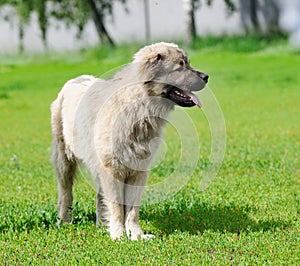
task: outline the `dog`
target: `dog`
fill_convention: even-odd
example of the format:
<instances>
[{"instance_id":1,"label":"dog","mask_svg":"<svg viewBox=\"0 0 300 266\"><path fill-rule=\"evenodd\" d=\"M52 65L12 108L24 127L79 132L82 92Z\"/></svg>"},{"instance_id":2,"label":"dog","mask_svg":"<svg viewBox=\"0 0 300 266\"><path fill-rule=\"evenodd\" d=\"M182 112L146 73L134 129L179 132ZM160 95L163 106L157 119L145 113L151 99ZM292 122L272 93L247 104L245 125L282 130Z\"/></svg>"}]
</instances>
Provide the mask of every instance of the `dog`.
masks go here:
<instances>
[{"instance_id":1,"label":"dog","mask_svg":"<svg viewBox=\"0 0 300 266\"><path fill-rule=\"evenodd\" d=\"M119 239L126 232L127 237L133 240L152 237L152 235L144 235L139 223L139 210L143 189L146 184L150 165L156 150L158 149L162 131L169 113L177 105L184 107L201 106L199 99L191 92L203 89L208 81L209 76L191 67L187 54L175 44L171 43L160 42L144 47L135 54L133 61L124 67L109 79L101 79L88 75L83 75L69 81L64 85L57 98L51 105L51 121L53 141L52 161L57 175L58 191L58 223L71 223L72 189L76 175L76 170L78 163L84 163L98 184L98 190L96 196L96 223L107 226L112 239Z\"/></svg>"}]
</instances>

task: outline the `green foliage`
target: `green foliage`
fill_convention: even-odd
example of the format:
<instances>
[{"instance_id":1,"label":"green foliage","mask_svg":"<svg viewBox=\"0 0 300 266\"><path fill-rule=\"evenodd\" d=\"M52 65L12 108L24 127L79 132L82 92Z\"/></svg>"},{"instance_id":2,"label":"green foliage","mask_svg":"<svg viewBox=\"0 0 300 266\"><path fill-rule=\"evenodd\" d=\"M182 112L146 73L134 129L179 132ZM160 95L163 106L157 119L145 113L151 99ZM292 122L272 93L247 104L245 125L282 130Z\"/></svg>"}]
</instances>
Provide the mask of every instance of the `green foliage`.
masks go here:
<instances>
[{"instance_id":1,"label":"green foliage","mask_svg":"<svg viewBox=\"0 0 300 266\"><path fill-rule=\"evenodd\" d=\"M50 15L56 19L60 21L64 21L65 22L67 26L74 25L77 27L78 31L78 37L80 37L84 28L84 27L88 21L89 17L89 6L88 6L86 1L81 0L69 1L54 0L50 2L54 5L53 6L52 10L50 10Z\"/></svg>"},{"instance_id":2,"label":"green foliage","mask_svg":"<svg viewBox=\"0 0 300 266\"><path fill-rule=\"evenodd\" d=\"M90 0L88 1L82 0L8 0L0 0L0 17L7 21L14 22L15 16L19 20L18 24L19 30L19 38L21 42L21 46L24 36L24 28L30 21L32 13L36 12L38 16L38 22L41 33L41 37L45 47L47 44L46 36L47 34L47 30L50 18L52 17L60 21L65 22L67 26L74 25L77 27L78 33L78 38L80 38L86 24L93 17L92 14L93 11L97 13L99 17L99 21L93 19L96 25L100 23L100 30L105 34L100 36L100 38L108 35L108 40L110 38L104 27L104 22L106 17L113 14L113 6L116 1L123 3L125 6L126 0L117 0L113 1L103 0ZM10 7L9 14L7 10L3 11L3 7ZM24 47L20 47L22 51Z\"/></svg>"},{"instance_id":3,"label":"green foliage","mask_svg":"<svg viewBox=\"0 0 300 266\"><path fill-rule=\"evenodd\" d=\"M24 32L25 25L29 24L31 18L32 12L36 12L38 16L38 22L41 32L41 36L45 46L46 46L46 35L48 23L46 8L46 0L2 0L0 3L0 17L9 22L12 24L17 16L18 22L19 35L20 45L19 49L22 53L24 48L23 46ZM3 6L9 7L10 9L3 11Z\"/></svg>"},{"instance_id":4,"label":"green foliage","mask_svg":"<svg viewBox=\"0 0 300 266\"><path fill-rule=\"evenodd\" d=\"M145 242L132 242L124 238L119 241L111 241L105 228L95 228L95 190L81 175L75 187L74 224L56 228L56 184L53 171L49 161L51 141L49 119L49 106L66 80L83 73L89 73L97 76L130 61L138 45L126 46L115 49L110 47L91 50L79 54L55 56L51 59L35 58L22 64L12 60L0 66L0 193L0 265L97 265L101 263L105 265L271 265L299 265L300 220L299 123L299 73L300 54L289 50L281 41L267 44L259 40L250 43L258 49L240 49L236 53L232 47L244 47L244 40L224 39L225 46L216 46L221 40L210 39L204 42L213 44L210 48L189 50L192 65L210 74L209 86L217 97L224 114L227 130L227 146L225 159L221 170L208 189L201 191L198 186L209 161L210 145L210 129L203 113L194 108L188 110L198 131L201 148L200 159L192 176L186 176L188 184L176 194L164 201L141 208L141 223L146 233L155 233L156 239ZM167 128L165 139L168 148L167 163L151 171L150 182L156 183L169 176L173 156L180 154L180 145Z\"/></svg>"},{"instance_id":5,"label":"green foliage","mask_svg":"<svg viewBox=\"0 0 300 266\"><path fill-rule=\"evenodd\" d=\"M229 12L233 12L237 10L237 8L235 4L232 0L224 0L224 1ZM206 0L206 4L209 6L211 6L213 2L213 0Z\"/></svg>"},{"instance_id":6,"label":"green foliage","mask_svg":"<svg viewBox=\"0 0 300 266\"><path fill-rule=\"evenodd\" d=\"M45 0L35 0L35 11L37 12L38 18L38 22L42 35L42 39L44 43L44 46L47 46L47 42L46 37L48 25L48 20L49 20L47 12L47 1Z\"/></svg>"}]
</instances>

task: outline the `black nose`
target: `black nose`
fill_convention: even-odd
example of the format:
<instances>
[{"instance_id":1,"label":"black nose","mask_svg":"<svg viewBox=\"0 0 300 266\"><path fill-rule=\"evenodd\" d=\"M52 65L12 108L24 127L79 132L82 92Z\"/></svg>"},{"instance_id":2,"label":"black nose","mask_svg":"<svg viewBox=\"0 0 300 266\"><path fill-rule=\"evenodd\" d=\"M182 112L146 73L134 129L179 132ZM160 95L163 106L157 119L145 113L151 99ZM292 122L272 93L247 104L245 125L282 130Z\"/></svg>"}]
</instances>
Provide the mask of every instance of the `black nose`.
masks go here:
<instances>
[{"instance_id":1,"label":"black nose","mask_svg":"<svg viewBox=\"0 0 300 266\"><path fill-rule=\"evenodd\" d=\"M200 76L202 80L206 83L208 82L209 77L210 76L204 73L200 73L202 74Z\"/></svg>"}]
</instances>

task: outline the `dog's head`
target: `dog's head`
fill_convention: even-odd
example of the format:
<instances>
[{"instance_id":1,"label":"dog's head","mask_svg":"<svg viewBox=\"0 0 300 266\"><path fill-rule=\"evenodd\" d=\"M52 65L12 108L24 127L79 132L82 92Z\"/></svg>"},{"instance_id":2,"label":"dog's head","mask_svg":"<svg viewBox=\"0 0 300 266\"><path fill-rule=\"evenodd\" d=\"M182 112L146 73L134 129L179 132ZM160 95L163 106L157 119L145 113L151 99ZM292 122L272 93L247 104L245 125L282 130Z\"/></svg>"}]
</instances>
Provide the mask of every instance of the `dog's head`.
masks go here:
<instances>
[{"instance_id":1,"label":"dog's head","mask_svg":"<svg viewBox=\"0 0 300 266\"><path fill-rule=\"evenodd\" d=\"M149 96L160 96L166 98L179 105L184 107L201 106L200 102L196 95L191 92L203 89L208 81L209 75L192 68L190 65L189 59L186 53L175 44L161 42L143 48L135 54L133 63L137 64L138 68L138 74L143 80Z\"/></svg>"}]
</instances>

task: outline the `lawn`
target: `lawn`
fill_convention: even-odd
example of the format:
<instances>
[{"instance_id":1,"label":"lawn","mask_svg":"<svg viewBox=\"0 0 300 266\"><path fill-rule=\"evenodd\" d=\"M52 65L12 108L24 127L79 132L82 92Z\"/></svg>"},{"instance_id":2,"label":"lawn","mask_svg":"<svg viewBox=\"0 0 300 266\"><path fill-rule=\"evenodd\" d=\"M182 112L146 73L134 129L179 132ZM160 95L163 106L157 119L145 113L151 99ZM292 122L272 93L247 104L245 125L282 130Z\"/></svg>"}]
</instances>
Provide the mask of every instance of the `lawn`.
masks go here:
<instances>
[{"instance_id":1,"label":"lawn","mask_svg":"<svg viewBox=\"0 0 300 266\"><path fill-rule=\"evenodd\" d=\"M300 265L300 133L299 129L300 115L300 77L299 73L300 55L281 43L250 42L251 50L243 40L236 46L236 39L233 46L228 40L223 47L216 42L200 43L193 49L189 50L192 65L210 74L209 89L214 93L222 110L226 125L226 151L222 167L207 189L201 190L200 182L209 166L211 143L211 131L204 111L194 108L187 110L197 131L195 147L200 149L197 163L192 171L187 167L185 184L178 192L151 204L145 201L141 208L141 224L145 232L155 234L156 238L150 241L132 242L125 238L113 242L104 228L95 227L95 190L82 174L76 183L74 213L74 222L59 229L55 227L57 198L55 177L50 161L51 143L49 106L66 80L84 73L99 76L129 61L138 46L125 46L118 49L103 48L90 50L75 54L40 56L14 58L0 57L0 250L0 265L95 265L99 264L116 265L203 265L211 264L224 265ZM172 126L168 126L165 132L165 158L150 174L149 184L158 184L175 171L181 153L180 138ZM191 148L192 158L195 149Z\"/></svg>"}]
</instances>

